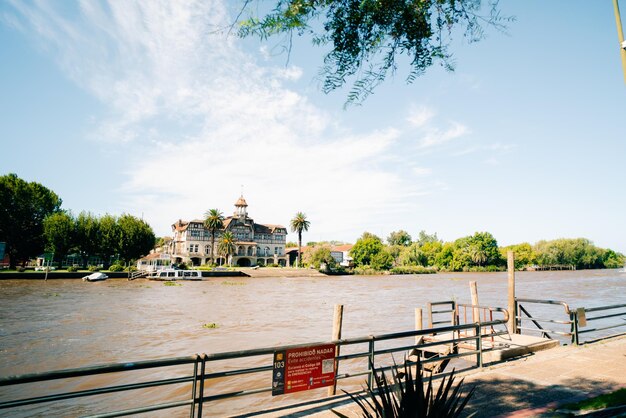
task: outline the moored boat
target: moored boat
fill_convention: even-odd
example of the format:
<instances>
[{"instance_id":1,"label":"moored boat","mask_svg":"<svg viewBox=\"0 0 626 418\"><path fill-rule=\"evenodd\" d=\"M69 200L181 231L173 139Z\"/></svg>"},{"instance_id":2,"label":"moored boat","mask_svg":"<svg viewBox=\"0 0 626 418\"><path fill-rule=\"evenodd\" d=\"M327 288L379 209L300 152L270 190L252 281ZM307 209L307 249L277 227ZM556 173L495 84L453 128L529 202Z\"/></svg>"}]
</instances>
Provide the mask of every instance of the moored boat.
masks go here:
<instances>
[{"instance_id":1,"label":"moored boat","mask_svg":"<svg viewBox=\"0 0 626 418\"><path fill-rule=\"evenodd\" d=\"M198 270L190 270L168 269L164 269L156 272L148 278L152 280L166 281L185 280L199 281L204 279L202 277L202 272Z\"/></svg>"},{"instance_id":2,"label":"moored boat","mask_svg":"<svg viewBox=\"0 0 626 418\"><path fill-rule=\"evenodd\" d=\"M95 272L82 278L83 281L93 282L98 281L103 281L107 279L108 277L105 273Z\"/></svg>"}]
</instances>

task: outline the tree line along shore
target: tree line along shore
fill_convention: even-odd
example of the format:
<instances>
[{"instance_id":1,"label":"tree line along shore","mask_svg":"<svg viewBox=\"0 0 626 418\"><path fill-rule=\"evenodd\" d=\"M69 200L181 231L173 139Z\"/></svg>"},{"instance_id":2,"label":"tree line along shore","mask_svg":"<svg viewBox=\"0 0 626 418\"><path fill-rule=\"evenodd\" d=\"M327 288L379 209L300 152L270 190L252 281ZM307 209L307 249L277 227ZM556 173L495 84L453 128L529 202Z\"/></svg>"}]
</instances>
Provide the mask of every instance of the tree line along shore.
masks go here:
<instances>
[{"instance_id":1,"label":"tree line along shore","mask_svg":"<svg viewBox=\"0 0 626 418\"><path fill-rule=\"evenodd\" d=\"M349 251L351 262L349 267L340 266L332 253L332 246L338 242L309 242L301 252L301 266L319 269L331 273L379 274L388 272L394 274L433 273L439 271L500 271L506 269L506 251L514 250L516 270L558 267L577 269L620 268L626 261L626 257L618 252L596 246L586 238L543 240L534 244L522 243L501 248L490 232L480 232L448 242L438 239L437 235L421 231L415 240L403 229L389 234L385 241L372 233L364 232ZM96 269L99 265L110 270L132 269L137 259L149 253L160 241L146 222L129 214L96 216L85 211L74 217L71 211L62 209L62 200L57 194L37 182L26 182L14 174L0 176L0 243L4 243L6 256L1 262L12 269L23 267L32 259L48 252L50 260L60 266L68 262L68 254L75 259L70 265L70 271L76 265ZM310 224L303 213L299 213L305 222L301 228L292 221L292 230L298 233L298 243L287 243L293 247L300 246L303 231L308 231Z\"/></svg>"},{"instance_id":2,"label":"tree line along shore","mask_svg":"<svg viewBox=\"0 0 626 418\"><path fill-rule=\"evenodd\" d=\"M390 233L385 243L381 238L366 231L350 249L349 254L352 259L354 274L373 274L384 272L395 274L431 273L439 271L464 272L506 271L507 251L515 252L515 269L520 270L535 270L555 268L562 269L586 269L619 268L623 266L626 260L624 255L612 250L598 247L586 238L543 240L534 244L526 243L500 247L492 234L488 232L480 232L445 243L435 235L421 231L415 241L404 229ZM339 268L332 256L332 243L321 243L309 242L303 256L304 263L318 268L325 267L331 270Z\"/></svg>"}]
</instances>

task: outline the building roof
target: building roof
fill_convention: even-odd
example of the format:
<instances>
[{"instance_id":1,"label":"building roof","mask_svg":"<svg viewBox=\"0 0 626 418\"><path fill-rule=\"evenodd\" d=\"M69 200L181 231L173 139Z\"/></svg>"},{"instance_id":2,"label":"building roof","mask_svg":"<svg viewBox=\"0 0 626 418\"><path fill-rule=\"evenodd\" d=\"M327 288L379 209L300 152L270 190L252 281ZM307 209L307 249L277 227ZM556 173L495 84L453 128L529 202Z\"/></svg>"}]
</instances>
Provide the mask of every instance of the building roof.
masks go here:
<instances>
[{"instance_id":1,"label":"building roof","mask_svg":"<svg viewBox=\"0 0 626 418\"><path fill-rule=\"evenodd\" d=\"M155 253L151 253L144 257L140 258L140 260L163 259L165 259L170 258L169 254L164 253L160 253L154 252Z\"/></svg>"},{"instance_id":2,"label":"building roof","mask_svg":"<svg viewBox=\"0 0 626 418\"><path fill-rule=\"evenodd\" d=\"M353 244L345 244L343 245L335 246L331 248L331 251L335 251L344 252L352 250Z\"/></svg>"},{"instance_id":3,"label":"building roof","mask_svg":"<svg viewBox=\"0 0 626 418\"><path fill-rule=\"evenodd\" d=\"M241 195L237 201L236 200L235 206L240 206L247 207L248 205L244 198L243 199L243 195Z\"/></svg>"},{"instance_id":4,"label":"building roof","mask_svg":"<svg viewBox=\"0 0 626 418\"><path fill-rule=\"evenodd\" d=\"M187 229L189 224L189 222L183 221L180 219L172 225L173 229L177 230L178 231L183 231Z\"/></svg>"},{"instance_id":5,"label":"building roof","mask_svg":"<svg viewBox=\"0 0 626 418\"><path fill-rule=\"evenodd\" d=\"M262 224L255 223L254 225L254 229L255 233L273 233L278 229L284 229L286 228L280 225Z\"/></svg>"}]
</instances>

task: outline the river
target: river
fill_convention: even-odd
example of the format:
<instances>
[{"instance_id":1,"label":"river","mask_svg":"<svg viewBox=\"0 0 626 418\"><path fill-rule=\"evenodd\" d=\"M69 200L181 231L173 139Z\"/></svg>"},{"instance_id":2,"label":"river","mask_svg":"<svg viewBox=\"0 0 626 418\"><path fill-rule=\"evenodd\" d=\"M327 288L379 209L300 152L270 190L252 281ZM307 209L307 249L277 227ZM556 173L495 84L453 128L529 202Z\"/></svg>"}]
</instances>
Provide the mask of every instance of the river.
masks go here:
<instances>
[{"instance_id":1,"label":"river","mask_svg":"<svg viewBox=\"0 0 626 418\"><path fill-rule=\"evenodd\" d=\"M178 286L166 286L163 282L114 280L87 284L79 280L0 280L0 375L4 376L114 362L121 362L247 349L326 340L330 340L334 304L344 304L343 338L348 338L413 329L415 307L424 307L428 301L455 300L466 303L470 302L469 281L477 281L480 305L506 307L507 273L446 273L433 275L405 276L352 276L281 278L215 278L200 282L185 282ZM592 271L516 272L517 297L563 300L575 308L626 303L626 274L619 270ZM233 405L218 407L211 416L221 416L250 411L250 401L240 400ZM269 395L262 395L253 407L269 407L278 404ZM29 414L54 415L57 410L48 405L29 410ZM9 388L0 388L0 396L10 394ZM83 413L85 409L75 409L70 415ZM215 323L217 328L204 328L207 323Z\"/></svg>"}]
</instances>

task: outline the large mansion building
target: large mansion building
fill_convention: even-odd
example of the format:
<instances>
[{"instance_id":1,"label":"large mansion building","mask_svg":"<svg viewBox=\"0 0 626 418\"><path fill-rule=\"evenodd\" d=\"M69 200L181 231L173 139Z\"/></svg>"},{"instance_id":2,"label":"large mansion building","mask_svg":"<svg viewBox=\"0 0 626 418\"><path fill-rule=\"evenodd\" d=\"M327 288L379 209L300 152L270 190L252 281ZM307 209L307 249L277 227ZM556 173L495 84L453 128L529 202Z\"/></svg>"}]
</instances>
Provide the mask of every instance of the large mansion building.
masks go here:
<instances>
[{"instance_id":1,"label":"large mansion building","mask_svg":"<svg viewBox=\"0 0 626 418\"><path fill-rule=\"evenodd\" d=\"M218 245L222 236L226 231L230 231L235 239L236 251L231 261L233 265L244 266L268 265L275 264L286 266L288 258L285 253L287 229L281 225L263 224L255 223L253 219L248 216L247 209L248 205L242 195L235 204L235 211L233 215L225 218L223 229L216 231L215 238L215 249L211 245L211 233L204 225L204 221L199 219L188 221L179 220L172 225L172 240L166 243L161 251L169 254L171 261L175 263L185 263L191 266L197 266L210 263L212 253L216 264L223 265L229 262L218 254Z\"/></svg>"}]
</instances>

